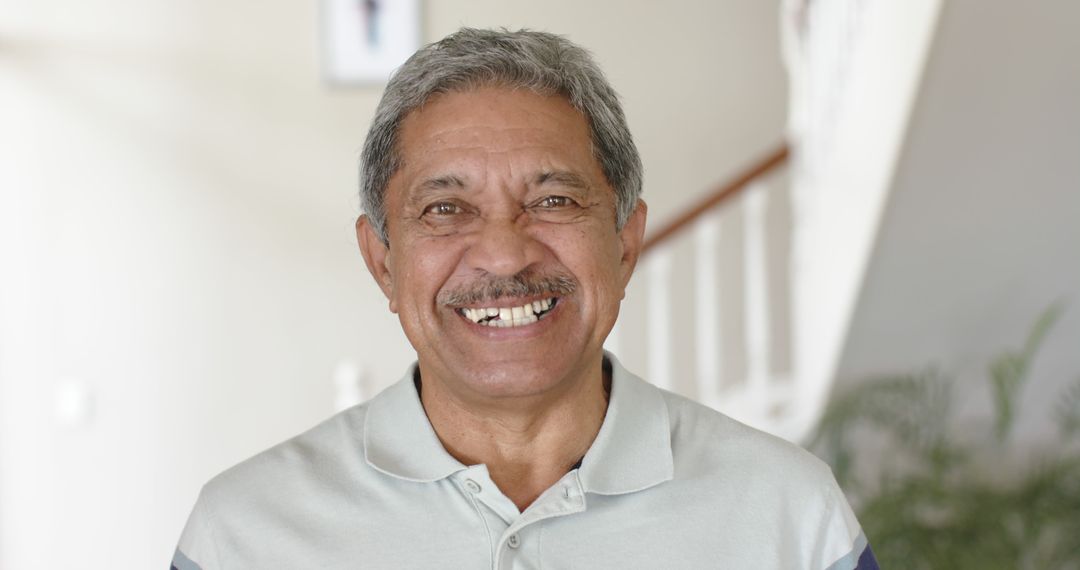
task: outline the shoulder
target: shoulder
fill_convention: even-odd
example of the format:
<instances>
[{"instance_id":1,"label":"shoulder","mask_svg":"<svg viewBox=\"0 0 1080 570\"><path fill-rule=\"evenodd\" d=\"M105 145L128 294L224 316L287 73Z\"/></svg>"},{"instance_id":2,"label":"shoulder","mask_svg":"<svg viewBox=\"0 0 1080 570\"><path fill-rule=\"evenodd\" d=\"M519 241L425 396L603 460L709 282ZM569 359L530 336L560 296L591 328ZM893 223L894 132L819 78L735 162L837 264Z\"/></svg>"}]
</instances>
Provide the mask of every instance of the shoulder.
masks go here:
<instances>
[{"instance_id":1,"label":"shoulder","mask_svg":"<svg viewBox=\"0 0 1080 570\"><path fill-rule=\"evenodd\" d=\"M268 537L282 538L294 534L294 530L306 524L312 505L322 507L333 504L350 483L362 477L366 467L363 457L363 429L367 406L361 405L342 412L297 436L274 446L224 471L205 484L182 533L174 563L179 568L219 568L243 553L251 554L268 551Z\"/></svg>"},{"instance_id":2,"label":"shoulder","mask_svg":"<svg viewBox=\"0 0 1080 570\"><path fill-rule=\"evenodd\" d=\"M258 485L262 481L272 482L295 477L333 478L343 471L350 471L356 462L363 463L363 433L368 404L364 403L345 410L325 420L307 431L267 449L226 470L209 481L206 488L215 491L236 491Z\"/></svg>"},{"instance_id":3,"label":"shoulder","mask_svg":"<svg viewBox=\"0 0 1080 570\"><path fill-rule=\"evenodd\" d=\"M743 424L713 409L674 394L662 392L668 411L675 469L672 492L693 496L695 504L685 509L700 508L739 520L742 529L754 529L772 537L776 552L783 554L783 567L825 568L846 556L858 556L865 544L861 529L828 465L798 445ZM750 531L747 540L760 535Z\"/></svg>"},{"instance_id":4,"label":"shoulder","mask_svg":"<svg viewBox=\"0 0 1080 570\"><path fill-rule=\"evenodd\" d=\"M756 489L768 492L779 489L794 496L817 496L832 493L836 485L830 469L825 463L797 445L744 424L714 409L653 385L626 370L612 354L604 353L612 371L612 406L618 405L617 415L635 417L634 421L619 423L618 429L631 432L633 438L619 438L641 447L643 437L663 438L662 448L669 448L676 487L711 488L723 485L731 489Z\"/></svg>"},{"instance_id":5,"label":"shoulder","mask_svg":"<svg viewBox=\"0 0 1080 570\"><path fill-rule=\"evenodd\" d=\"M306 489L324 489L353 480L368 468L364 460L363 435L367 403L347 409L335 415L303 433L269 448L220 473L204 486L200 501L207 501L212 509L228 508L234 511L255 511L268 505L279 504L283 501L281 490L285 487L295 490Z\"/></svg>"},{"instance_id":6,"label":"shoulder","mask_svg":"<svg viewBox=\"0 0 1080 570\"><path fill-rule=\"evenodd\" d=\"M677 471L687 475L708 473L736 479L758 481L757 487L774 482L773 488L797 488L809 492L822 490L835 486L835 481L828 465L798 445L749 426L711 408L676 394L661 390L669 417L673 456Z\"/></svg>"}]
</instances>

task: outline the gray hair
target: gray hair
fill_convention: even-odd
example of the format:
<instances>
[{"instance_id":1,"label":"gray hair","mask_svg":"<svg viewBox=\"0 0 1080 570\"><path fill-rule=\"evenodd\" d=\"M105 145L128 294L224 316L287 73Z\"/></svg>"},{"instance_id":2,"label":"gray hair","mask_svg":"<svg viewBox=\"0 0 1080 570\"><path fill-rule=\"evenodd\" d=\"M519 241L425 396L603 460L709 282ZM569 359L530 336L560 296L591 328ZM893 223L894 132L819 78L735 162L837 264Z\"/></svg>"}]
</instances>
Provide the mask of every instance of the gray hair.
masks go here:
<instances>
[{"instance_id":1,"label":"gray hair","mask_svg":"<svg viewBox=\"0 0 1080 570\"><path fill-rule=\"evenodd\" d=\"M615 192L617 228L621 229L633 211L642 190L642 164L616 93L588 52L565 38L554 34L527 30L515 31L464 28L419 50L392 76L378 106L361 154L361 204L378 236L387 243L385 193L391 177L401 165L400 150L397 146L400 126L406 116L436 94L464 91L490 85L527 89L542 95L562 95L587 119L593 150L605 177Z\"/></svg>"}]
</instances>

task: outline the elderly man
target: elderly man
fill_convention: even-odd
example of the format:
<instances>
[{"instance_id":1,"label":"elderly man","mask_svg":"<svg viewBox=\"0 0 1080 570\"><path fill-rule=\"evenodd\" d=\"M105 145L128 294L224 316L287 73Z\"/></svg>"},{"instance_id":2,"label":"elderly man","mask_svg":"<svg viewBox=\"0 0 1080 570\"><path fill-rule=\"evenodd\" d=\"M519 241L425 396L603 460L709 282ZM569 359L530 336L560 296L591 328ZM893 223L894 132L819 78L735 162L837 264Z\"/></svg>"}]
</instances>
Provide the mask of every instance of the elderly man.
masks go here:
<instances>
[{"instance_id":1,"label":"elderly man","mask_svg":"<svg viewBox=\"0 0 1080 570\"><path fill-rule=\"evenodd\" d=\"M585 50L551 33L462 30L418 52L390 79L361 155L364 215L356 223L363 258L417 352L417 361L400 381L378 396L221 474L204 487L172 563L178 570L256 568L703 568L846 569L875 567L862 533L827 467L802 450L638 379L602 350L641 249L647 209L640 198L642 168L615 93Z\"/></svg>"}]
</instances>

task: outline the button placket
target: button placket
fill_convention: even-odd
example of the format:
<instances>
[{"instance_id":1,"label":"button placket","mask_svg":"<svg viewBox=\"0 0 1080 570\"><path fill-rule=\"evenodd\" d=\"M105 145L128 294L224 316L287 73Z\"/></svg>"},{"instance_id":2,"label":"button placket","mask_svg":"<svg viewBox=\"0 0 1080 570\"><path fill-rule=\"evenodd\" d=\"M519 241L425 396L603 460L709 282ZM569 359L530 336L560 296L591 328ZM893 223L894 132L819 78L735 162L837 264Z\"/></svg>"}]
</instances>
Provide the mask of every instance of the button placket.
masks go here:
<instances>
[{"instance_id":1,"label":"button placket","mask_svg":"<svg viewBox=\"0 0 1080 570\"><path fill-rule=\"evenodd\" d=\"M545 520L577 513L585 510L584 490L576 471L563 479L547 491L515 521L506 529L511 533L504 537L497 555L496 568L503 569L516 568L524 559L533 560L540 556L539 525ZM529 544L525 543L527 533Z\"/></svg>"},{"instance_id":2,"label":"button placket","mask_svg":"<svg viewBox=\"0 0 1080 570\"><path fill-rule=\"evenodd\" d=\"M472 506L483 527L485 539L489 546L493 564L498 557L499 539L505 532L507 525L489 506L485 497L494 487L487 478L485 469L473 467L458 474L455 478L458 487Z\"/></svg>"}]
</instances>

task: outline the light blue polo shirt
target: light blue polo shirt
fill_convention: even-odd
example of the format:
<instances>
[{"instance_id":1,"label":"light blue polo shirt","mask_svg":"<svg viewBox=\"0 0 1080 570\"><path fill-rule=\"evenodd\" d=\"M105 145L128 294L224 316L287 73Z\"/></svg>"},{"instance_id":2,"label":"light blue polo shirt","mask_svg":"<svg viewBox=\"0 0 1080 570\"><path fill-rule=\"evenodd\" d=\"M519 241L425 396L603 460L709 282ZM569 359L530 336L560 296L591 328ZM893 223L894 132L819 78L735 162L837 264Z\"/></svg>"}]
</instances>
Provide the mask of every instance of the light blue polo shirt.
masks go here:
<instances>
[{"instance_id":1,"label":"light blue polo shirt","mask_svg":"<svg viewBox=\"0 0 1080 570\"><path fill-rule=\"evenodd\" d=\"M827 466L797 446L745 426L709 408L657 388L627 372L612 355L605 354L613 372L609 407L598 436L580 463L522 512L495 486L484 465L463 466L441 446L424 412L413 381L415 364L403 378L370 401L340 413L306 433L274 447L222 473L205 485L184 531L172 564L178 570L387 568L392 569L586 569L727 568L841 570L877 568L857 522Z\"/></svg>"}]
</instances>

